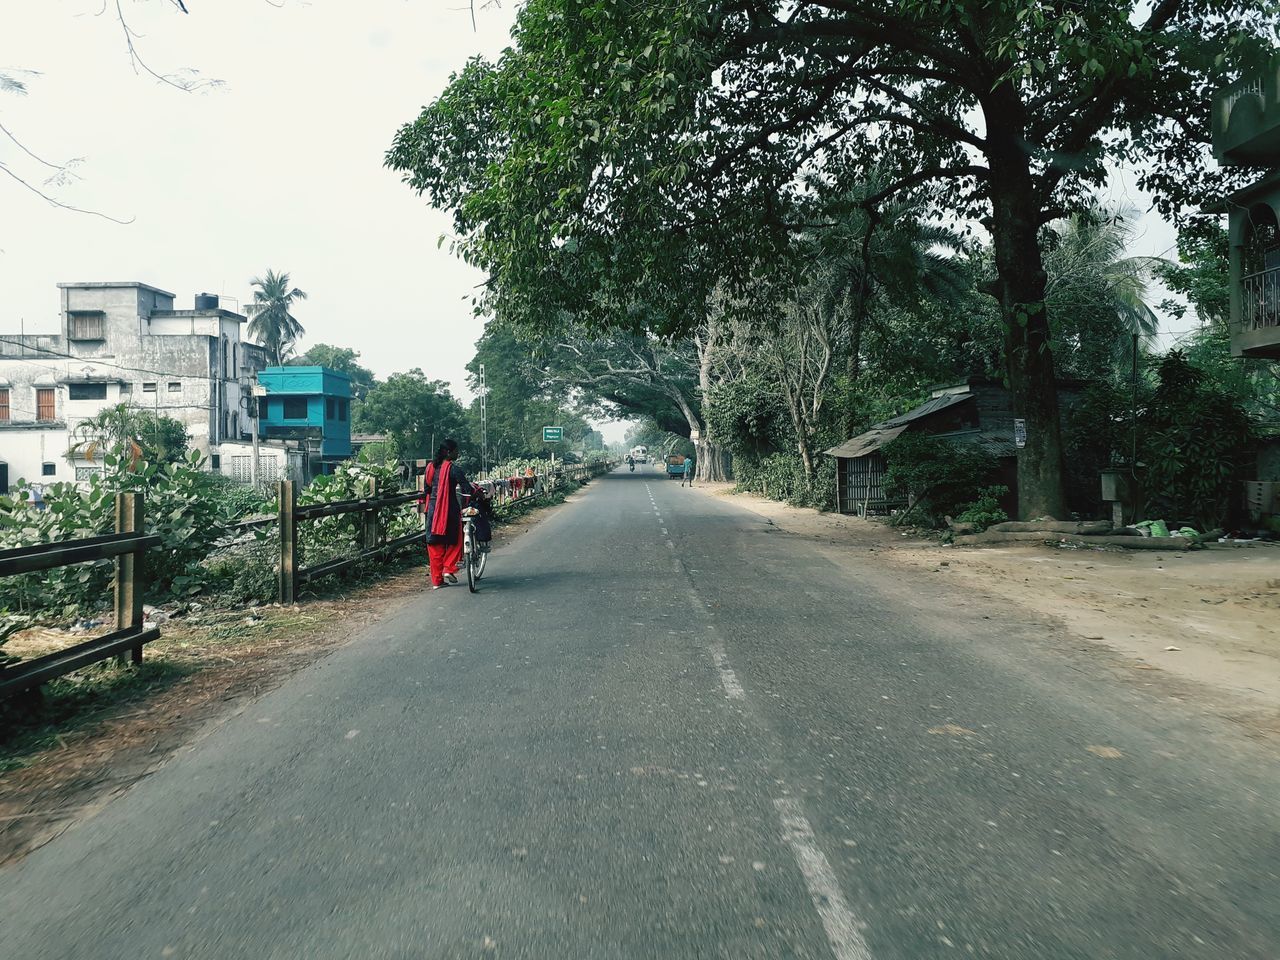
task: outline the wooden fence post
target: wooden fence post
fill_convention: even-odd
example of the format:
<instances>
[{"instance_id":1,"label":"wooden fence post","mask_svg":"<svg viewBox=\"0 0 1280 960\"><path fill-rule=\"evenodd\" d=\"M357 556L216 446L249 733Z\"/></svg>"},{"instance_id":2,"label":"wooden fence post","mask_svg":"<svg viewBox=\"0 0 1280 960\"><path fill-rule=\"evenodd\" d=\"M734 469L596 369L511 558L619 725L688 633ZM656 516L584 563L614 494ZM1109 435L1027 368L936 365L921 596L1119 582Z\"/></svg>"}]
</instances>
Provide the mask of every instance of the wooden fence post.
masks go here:
<instances>
[{"instance_id":1,"label":"wooden fence post","mask_svg":"<svg viewBox=\"0 0 1280 960\"><path fill-rule=\"evenodd\" d=\"M294 481L281 479L278 483L278 499L280 550L280 559L278 575L278 594L280 604L291 604L295 602L297 578L297 552L296 491Z\"/></svg>"},{"instance_id":2,"label":"wooden fence post","mask_svg":"<svg viewBox=\"0 0 1280 960\"><path fill-rule=\"evenodd\" d=\"M361 546L364 551L371 551L377 549L379 545L379 512L377 507L369 507L364 510L361 516ZM364 482L363 496L368 499L376 499L378 494L377 489L377 482L375 478L369 477Z\"/></svg>"},{"instance_id":3,"label":"wooden fence post","mask_svg":"<svg viewBox=\"0 0 1280 960\"><path fill-rule=\"evenodd\" d=\"M114 588L114 611L117 631L128 629L140 632L143 624L143 552L139 550L118 556L115 561ZM144 504L142 495L135 493L117 493L115 500L115 529L117 533L142 533L144 528ZM140 643L129 651L132 662L136 664L142 662L142 647ZM120 662L125 663L125 654L121 653Z\"/></svg>"}]
</instances>

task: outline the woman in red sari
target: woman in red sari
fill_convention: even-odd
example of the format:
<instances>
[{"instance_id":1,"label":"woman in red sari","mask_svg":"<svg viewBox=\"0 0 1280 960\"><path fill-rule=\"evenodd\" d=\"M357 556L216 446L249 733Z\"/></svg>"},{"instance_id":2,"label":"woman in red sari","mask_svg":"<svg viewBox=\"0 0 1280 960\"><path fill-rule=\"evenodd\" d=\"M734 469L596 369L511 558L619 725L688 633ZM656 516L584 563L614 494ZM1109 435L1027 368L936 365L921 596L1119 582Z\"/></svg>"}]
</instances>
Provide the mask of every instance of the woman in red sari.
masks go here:
<instances>
[{"instance_id":1,"label":"woman in red sari","mask_svg":"<svg viewBox=\"0 0 1280 960\"><path fill-rule=\"evenodd\" d=\"M427 543L432 588L437 589L449 583L457 583L456 572L461 561L463 543L461 509L459 494L469 495L473 488L461 469L454 465L458 452L457 441L447 440L440 446L433 461L427 468L425 476Z\"/></svg>"}]
</instances>

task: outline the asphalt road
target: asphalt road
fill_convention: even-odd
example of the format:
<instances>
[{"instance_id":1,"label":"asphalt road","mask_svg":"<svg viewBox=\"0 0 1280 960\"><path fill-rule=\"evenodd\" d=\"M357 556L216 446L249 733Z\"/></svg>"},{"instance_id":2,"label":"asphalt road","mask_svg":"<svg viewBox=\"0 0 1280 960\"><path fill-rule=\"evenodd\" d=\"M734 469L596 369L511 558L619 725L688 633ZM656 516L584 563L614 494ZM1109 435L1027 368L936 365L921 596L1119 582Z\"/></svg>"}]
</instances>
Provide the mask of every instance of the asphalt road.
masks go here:
<instances>
[{"instance_id":1,"label":"asphalt road","mask_svg":"<svg viewBox=\"0 0 1280 960\"><path fill-rule=\"evenodd\" d=\"M1125 679L1045 625L949 589L941 575L903 574L866 555L788 535L735 503L669 482L653 471L601 478L508 548L494 552L483 592L431 591L211 731L103 811L0 875L0 957L25 958L660 958L899 960L952 957L1273 960L1280 955L1280 827L1275 747L1160 691Z\"/></svg>"}]
</instances>

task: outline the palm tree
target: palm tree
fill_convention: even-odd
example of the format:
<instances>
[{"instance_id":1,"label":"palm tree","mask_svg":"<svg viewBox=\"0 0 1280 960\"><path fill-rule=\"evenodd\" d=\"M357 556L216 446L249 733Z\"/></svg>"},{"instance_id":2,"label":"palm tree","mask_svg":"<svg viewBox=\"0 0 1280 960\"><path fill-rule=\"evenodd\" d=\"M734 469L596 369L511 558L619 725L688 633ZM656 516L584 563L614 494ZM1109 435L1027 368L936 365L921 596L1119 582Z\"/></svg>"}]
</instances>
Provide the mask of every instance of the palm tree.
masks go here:
<instances>
[{"instance_id":1,"label":"palm tree","mask_svg":"<svg viewBox=\"0 0 1280 960\"><path fill-rule=\"evenodd\" d=\"M281 366L291 350L292 346L305 331L301 324L291 313L291 309L296 301L307 299L307 294L298 288L290 288L290 277L287 272L277 273L269 269L264 277L251 279L251 284L259 289L254 290L252 303L247 306L247 312L251 319L248 328L249 335L254 337L266 347L273 365Z\"/></svg>"},{"instance_id":2,"label":"palm tree","mask_svg":"<svg viewBox=\"0 0 1280 960\"><path fill-rule=\"evenodd\" d=\"M1077 337L1094 340L1095 353L1110 354L1118 361L1132 350L1134 337L1143 350L1152 348L1159 333L1160 319L1147 302L1148 286L1166 260L1160 257L1126 255L1136 236L1137 210L1125 208L1112 213L1097 208L1075 213L1070 218L1051 224L1046 233L1045 267L1048 277L1045 296L1051 311L1070 318Z\"/></svg>"}]
</instances>

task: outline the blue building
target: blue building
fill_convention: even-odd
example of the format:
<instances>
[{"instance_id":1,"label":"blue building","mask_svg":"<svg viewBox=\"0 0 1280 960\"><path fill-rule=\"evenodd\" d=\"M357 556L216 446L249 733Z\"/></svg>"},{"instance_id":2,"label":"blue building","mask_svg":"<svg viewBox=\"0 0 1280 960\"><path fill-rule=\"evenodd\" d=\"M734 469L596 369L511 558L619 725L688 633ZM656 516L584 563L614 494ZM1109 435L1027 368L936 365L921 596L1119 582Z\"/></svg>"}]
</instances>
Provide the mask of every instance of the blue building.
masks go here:
<instances>
[{"instance_id":1,"label":"blue building","mask_svg":"<svg viewBox=\"0 0 1280 960\"><path fill-rule=\"evenodd\" d=\"M257 374L258 384L267 391L259 399L259 429L261 438L300 441L307 454L307 476L331 472L333 465L352 456L350 420L351 388L350 378L346 374L321 366L267 367Z\"/></svg>"}]
</instances>

